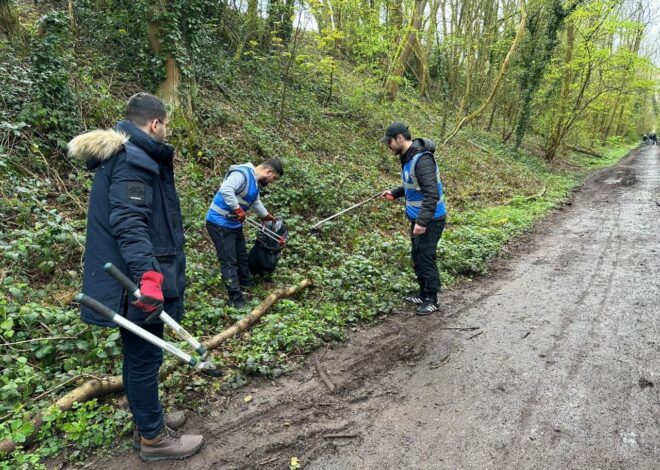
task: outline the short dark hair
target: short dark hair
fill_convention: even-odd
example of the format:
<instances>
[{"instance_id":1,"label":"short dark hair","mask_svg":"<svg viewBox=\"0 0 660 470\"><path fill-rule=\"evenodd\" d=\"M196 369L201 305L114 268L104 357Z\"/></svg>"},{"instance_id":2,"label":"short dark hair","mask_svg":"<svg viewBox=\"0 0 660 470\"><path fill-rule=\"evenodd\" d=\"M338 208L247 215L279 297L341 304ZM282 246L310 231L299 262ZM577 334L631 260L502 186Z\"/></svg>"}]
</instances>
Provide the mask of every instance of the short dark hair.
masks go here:
<instances>
[{"instance_id":1,"label":"short dark hair","mask_svg":"<svg viewBox=\"0 0 660 470\"><path fill-rule=\"evenodd\" d=\"M167 111L163 102L157 97L147 93L139 92L130 97L128 101L125 115L125 119L140 127L144 126L154 119L164 121L167 116Z\"/></svg>"},{"instance_id":2,"label":"short dark hair","mask_svg":"<svg viewBox=\"0 0 660 470\"><path fill-rule=\"evenodd\" d=\"M269 168L274 171L281 177L284 175L283 166L281 160L274 158L264 161L261 165L268 168Z\"/></svg>"}]
</instances>

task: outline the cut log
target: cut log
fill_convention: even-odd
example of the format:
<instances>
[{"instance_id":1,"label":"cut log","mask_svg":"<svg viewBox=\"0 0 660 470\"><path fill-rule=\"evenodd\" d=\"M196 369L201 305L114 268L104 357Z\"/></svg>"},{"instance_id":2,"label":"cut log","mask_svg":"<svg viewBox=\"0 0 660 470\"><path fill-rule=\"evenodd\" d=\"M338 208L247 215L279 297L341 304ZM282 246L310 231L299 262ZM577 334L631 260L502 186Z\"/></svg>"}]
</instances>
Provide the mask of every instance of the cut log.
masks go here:
<instances>
[{"instance_id":1,"label":"cut log","mask_svg":"<svg viewBox=\"0 0 660 470\"><path fill-rule=\"evenodd\" d=\"M279 299L293 296L303 289L311 286L313 282L309 279L305 279L297 285L287 288L278 289L274 291L255 308L252 312L229 328L205 341L202 343L208 350L212 350L216 348L223 342L228 339L232 338L245 331L260 319Z\"/></svg>"},{"instance_id":2,"label":"cut log","mask_svg":"<svg viewBox=\"0 0 660 470\"><path fill-rule=\"evenodd\" d=\"M220 346L222 342L245 331L260 319L279 299L292 296L312 285L312 280L305 279L297 285L287 288L278 289L274 291L251 312L244 318L222 332L203 342L207 350L212 350ZM111 376L106 378L89 380L57 400L54 405L62 411L68 411L72 409L74 402L84 402L103 395L119 392L123 390L122 376ZM36 442L39 431L43 424L43 413L39 412L32 420L33 431L26 441L20 444L26 449ZM11 440L0 441L0 452L12 453L16 448L18 444ZM161 368L161 377L168 374L180 364L176 362L170 361Z\"/></svg>"}]
</instances>

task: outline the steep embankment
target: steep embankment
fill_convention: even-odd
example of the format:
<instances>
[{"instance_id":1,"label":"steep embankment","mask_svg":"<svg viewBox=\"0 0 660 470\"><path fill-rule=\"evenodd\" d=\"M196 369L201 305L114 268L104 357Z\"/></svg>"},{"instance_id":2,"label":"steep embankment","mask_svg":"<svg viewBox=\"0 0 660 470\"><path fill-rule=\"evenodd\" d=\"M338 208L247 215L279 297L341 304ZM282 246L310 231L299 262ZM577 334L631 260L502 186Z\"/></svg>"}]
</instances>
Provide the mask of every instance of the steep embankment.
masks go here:
<instances>
[{"instance_id":1,"label":"steep embankment","mask_svg":"<svg viewBox=\"0 0 660 470\"><path fill-rule=\"evenodd\" d=\"M291 238L276 275L260 281L251 301L253 306L273 288L313 277L316 289L280 303L252 331L226 344L214 357L231 372L224 381L211 381L179 369L165 381L165 404L193 406L208 401L208 391L243 386L253 373L276 377L325 341L344 338L347 327L354 328L382 313L394 313L401 294L413 288L403 207L378 200L330 224L316 237L308 229L317 220L399 182L398 163L377 141L386 125L394 119L406 120L415 134L439 140L444 111L402 89L398 102L381 102L379 82L368 75L353 72L347 64L337 71L333 100L327 104L313 77L300 70L281 81L282 64L268 58L236 63L232 70L218 69L200 86L192 115L173 114L171 142L177 147L177 177L184 213L188 253L187 328L199 337L215 334L245 314L226 307L216 258L204 229L204 214L229 164L278 157L285 162L285 177L262 197L267 207L288 220ZM0 383L0 439L12 438L19 443L32 432L30 420L36 410L46 408L52 399L90 377L118 374L121 354L117 332L82 325L72 298L80 286L86 203L91 177L78 162L66 161L53 136L36 134L18 124L3 128L3 158L0 162L0 256L0 333L3 337ZM469 129L436 153L444 180L450 217L439 255L444 284L486 271L487 262L509 238L528 228L536 218L567 197L582 171L595 160L575 157L569 167L552 166L529 153L516 153L492 136ZM16 453L8 461L13 465L33 465L41 457L54 455L71 445L71 458L83 458L92 448L112 446L130 428L130 420L120 396L88 403L67 412L49 411L40 438L42 444L27 455ZM144 87L127 64L116 63L81 41L73 51L77 65L72 80L85 120L76 128L107 127L121 117L126 96ZM16 55L11 62L18 97L21 81L30 77L26 59ZM597 163L604 166L622 153L619 148Z\"/></svg>"}]
</instances>

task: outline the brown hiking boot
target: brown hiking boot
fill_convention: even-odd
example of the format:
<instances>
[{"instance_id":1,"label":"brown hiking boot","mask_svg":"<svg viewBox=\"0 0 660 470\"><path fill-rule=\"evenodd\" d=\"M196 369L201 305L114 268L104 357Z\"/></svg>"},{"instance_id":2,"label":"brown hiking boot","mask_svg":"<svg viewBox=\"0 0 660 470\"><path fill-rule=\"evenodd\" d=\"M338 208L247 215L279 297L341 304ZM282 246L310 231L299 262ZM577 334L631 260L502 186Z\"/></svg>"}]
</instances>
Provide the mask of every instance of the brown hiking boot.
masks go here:
<instances>
[{"instance_id":1,"label":"brown hiking boot","mask_svg":"<svg viewBox=\"0 0 660 470\"><path fill-rule=\"evenodd\" d=\"M175 437L171 436L167 426L164 425L159 435L152 439L141 438L141 443L140 458L144 461L179 460L187 458L198 452L202 446L203 440L203 435L183 435L179 437Z\"/></svg>"},{"instance_id":2,"label":"brown hiking boot","mask_svg":"<svg viewBox=\"0 0 660 470\"><path fill-rule=\"evenodd\" d=\"M187 416L183 410L179 410L172 413L166 414L164 418L165 425L172 430L177 430L183 427L187 420ZM136 427L133 433L132 448L135 450L140 450L141 446L141 437Z\"/></svg>"}]
</instances>

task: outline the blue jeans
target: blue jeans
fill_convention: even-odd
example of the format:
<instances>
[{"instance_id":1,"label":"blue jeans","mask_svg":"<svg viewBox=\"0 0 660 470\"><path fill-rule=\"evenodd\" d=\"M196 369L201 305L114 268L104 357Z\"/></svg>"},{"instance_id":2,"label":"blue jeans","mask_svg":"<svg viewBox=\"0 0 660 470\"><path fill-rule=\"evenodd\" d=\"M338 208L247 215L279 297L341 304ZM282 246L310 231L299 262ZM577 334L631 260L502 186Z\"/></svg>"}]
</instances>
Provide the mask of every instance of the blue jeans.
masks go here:
<instances>
[{"instance_id":1,"label":"blue jeans","mask_svg":"<svg viewBox=\"0 0 660 470\"><path fill-rule=\"evenodd\" d=\"M140 434L149 440L156 437L160 432L164 422L163 412L158 393L159 381L159 370L163 360L163 351L159 348L124 328L120 328L123 347L123 382L129 405L136 426ZM155 324L143 325L143 328L160 338L163 338L164 323Z\"/></svg>"}]
</instances>

